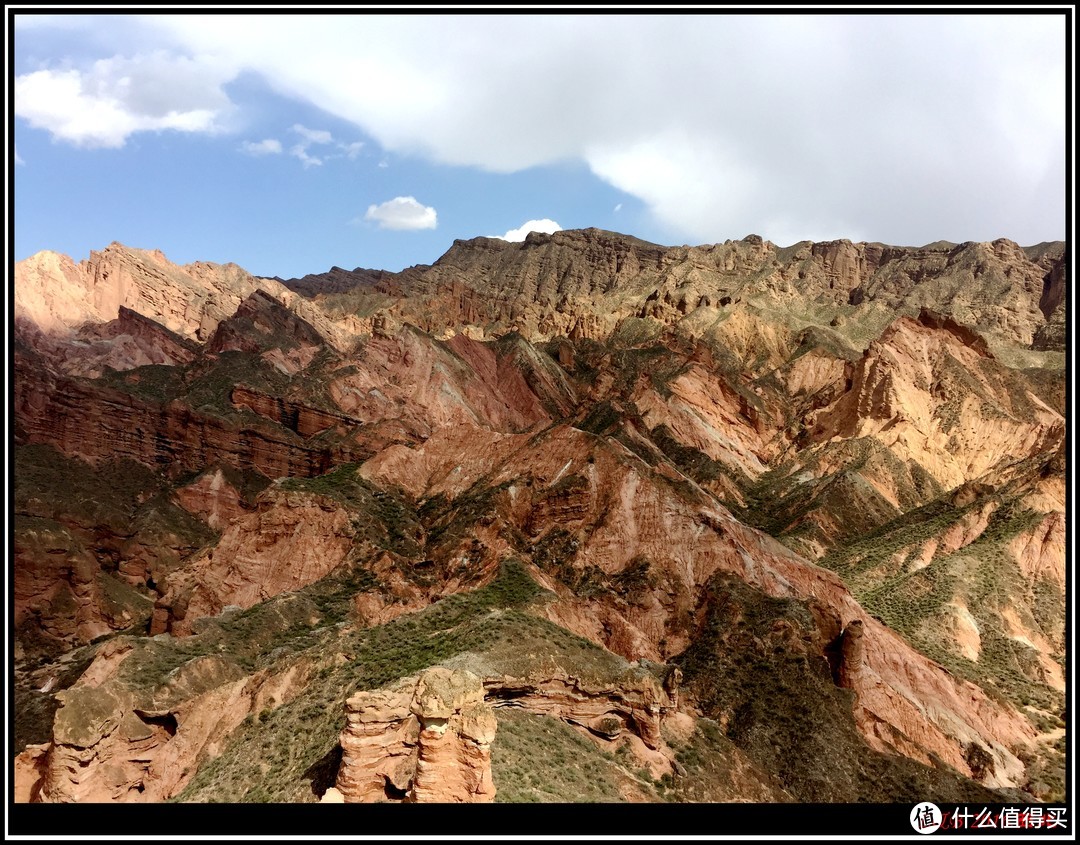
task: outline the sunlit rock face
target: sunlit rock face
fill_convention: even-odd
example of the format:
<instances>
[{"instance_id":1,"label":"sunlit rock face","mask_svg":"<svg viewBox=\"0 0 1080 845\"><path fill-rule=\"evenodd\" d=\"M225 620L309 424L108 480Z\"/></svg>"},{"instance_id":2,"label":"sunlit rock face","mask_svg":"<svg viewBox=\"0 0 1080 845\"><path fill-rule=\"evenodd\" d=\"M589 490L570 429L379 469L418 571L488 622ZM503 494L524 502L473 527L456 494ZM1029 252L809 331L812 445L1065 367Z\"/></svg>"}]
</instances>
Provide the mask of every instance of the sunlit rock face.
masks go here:
<instances>
[{"instance_id":1,"label":"sunlit rock face","mask_svg":"<svg viewBox=\"0 0 1080 845\"><path fill-rule=\"evenodd\" d=\"M436 668L402 681L392 689L357 693L346 702L346 726L339 740L344 754L335 785L346 803L386 801L481 803L494 801L495 791L491 773L490 746L498 727L493 710L484 700L484 688L480 678L468 672Z\"/></svg>"},{"instance_id":2,"label":"sunlit rock face","mask_svg":"<svg viewBox=\"0 0 1080 845\"><path fill-rule=\"evenodd\" d=\"M516 793L493 753L500 717L521 714L516 740L554 722L616 760L610 793L629 799L907 801L914 786L960 800L1060 800L1063 788L1065 516L1064 244L1022 248L1007 240L910 248L840 241L779 247L758 238L674 249L592 229L456 242L438 262L397 273L339 269L299 280L257 279L234 265L173 265L161 253L111 245L82 263L44 252L16 266L14 572L19 801L229 800L484 801ZM620 748L654 779L652 787L617 773ZM856 776L813 781L813 760ZM801 708L759 708L762 698L784 694ZM798 713L816 714L821 741ZM714 761L690 772L683 760ZM773 751L793 742L787 762Z\"/></svg>"}]
</instances>

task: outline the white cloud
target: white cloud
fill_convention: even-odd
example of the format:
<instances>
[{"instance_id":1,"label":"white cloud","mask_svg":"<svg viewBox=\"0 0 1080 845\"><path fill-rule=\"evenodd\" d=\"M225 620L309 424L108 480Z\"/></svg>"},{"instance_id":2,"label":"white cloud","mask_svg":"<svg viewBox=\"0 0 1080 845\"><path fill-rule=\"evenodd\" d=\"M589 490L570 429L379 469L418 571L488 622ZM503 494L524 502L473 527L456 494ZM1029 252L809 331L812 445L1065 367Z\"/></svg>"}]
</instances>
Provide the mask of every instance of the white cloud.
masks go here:
<instances>
[{"instance_id":1,"label":"white cloud","mask_svg":"<svg viewBox=\"0 0 1080 845\"><path fill-rule=\"evenodd\" d=\"M339 143L338 147L343 150L346 157L352 160L358 157L364 146L364 143L359 141L346 144L344 143Z\"/></svg>"},{"instance_id":2,"label":"white cloud","mask_svg":"<svg viewBox=\"0 0 1080 845\"><path fill-rule=\"evenodd\" d=\"M306 168L312 166L321 165L326 161L345 157L351 160L357 159L365 144L359 141L347 143L334 140L331 132L327 130L314 130L297 123L291 127L292 131L300 135L303 139L300 143L292 147L289 152L300 160ZM342 152L313 156L308 151L313 145L333 145L333 148Z\"/></svg>"},{"instance_id":3,"label":"white cloud","mask_svg":"<svg viewBox=\"0 0 1080 845\"><path fill-rule=\"evenodd\" d=\"M385 150L504 173L564 161L582 161L601 178L641 200L676 239L711 241L755 232L778 241L810 235L844 236L858 229L871 238L901 243L1008 237L1030 240L1064 236L1061 189L1036 197L1037 186L1064 183L1064 18L1060 16L959 14L948 16L761 16L757 15L404 17L400 16L261 18L167 19L161 23L193 49L215 50L261 74L282 94L303 99L366 130ZM286 61L296 40L320 45L305 62ZM521 94L522 79L545 81ZM782 217L789 229L782 233L768 230ZM823 90L835 107L822 107Z\"/></svg>"},{"instance_id":4,"label":"white cloud","mask_svg":"<svg viewBox=\"0 0 1080 845\"><path fill-rule=\"evenodd\" d=\"M507 241L516 242L524 241L527 235L531 232L537 232L550 234L556 232L561 231L562 227L556 222L550 219L545 218L540 220L531 220L523 224L518 228L510 230L501 236L493 236Z\"/></svg>"},{"instance_id":5,"label":"white cloud","mask_svg":"<svg viewBox=\"0 0 1080 845\"><path fill-rule=\"evenodd\" d=\"M738 238L752 230L741 231L751 223L741 221L738 215L753 206L756 192L760 189L758 173L749 161L724 148L718 140L706 144L699 135L676 130L670 130L632 144L608 143L588 150L588 160L594 173L619 189L643 200L659 218L677 231L696 235L699 240L722 239L723 230L707 235L719 219L727 224L728 236L734 235L730 227L737 227Z\"/></svg>"},{"instance_id":6,"label":"white cloud","mask_svg":"<svg viewBox=\"0 0 1080 845\"><path fill-rule=\"evenodd\" d=\"M94 86L97 72L56 67L16 80L16 109L20 116L74 143L119 146L132 131L170 127L202 132L219 124L221 73L254 72L281 96L302 101L361 128L387 152L503 173L563 162L582 162L601 179L639 199L677 240L712 241L754 232L777 241L854 234L896 243L1009 237L1028 242L1064 236L1065 27L1063 15L965 13L946 16L698 15L493 16L281 15L150 16L139 20L147 43L190 54L188 72L205 65L215 73L179 88L201 96L174 103L173 83L141 86L170 111L148 112L124 97L116 73ZM334 143L329 132L303 128L301 150L310 160L309 145ZM149 68L144 61L125 74L138 85ZM296 43L318 44L318 49L296 62Z\"/></svg>"},{"instance_id":7,"label":"white cloud","mask_svg":"<svg viewBox=\"0 0 1080 845\"><path fill-rule=\"evenodd\" d=\"M293 156L299 159L302 163L305 169L312 166L320 166L324 163L321 158L307 154L307 145L303 144L299 144L291 148L289 152Z\"/></svg>"},{"instance_id":8,"label":"white cloud","mask_svg":"<svg viewBox=\"0 0 1080 845\"><path fill-rule=\"evenodd\" d=\"M14 152L14 159L16 165L25 165L25 161L20 157L16 149Z\"/></svg>"},{"instance_id":9,"label":"white cloud","mask_svg":"<svg viewBox=\"0 0 1080 845\"><path fill-rule=\"evenodd\" d=\"M424 206L411 196L405 197L400 196L378 205L371 205L364 216L364 220L377 223L380 229L407 230L435 229L437 224L437 214L435 208Z\"/></svg>"},{"instance_id":10,"label":"white cloud","mask_svg":"<svg viewBox=\"0 0 1080 845\"><path fill-rule=\"evenodd\" d=\"M389 168L389 162L385 160L381 160L378 164L378 168L384 169Z\"/></svg>"},{"instance_id":11,"label":"white cloud","mask_svg":"<svg viewBox=\"0 0 1080 845\"><path fill-rule=\"evenodd\" d=\"M253 155L280 154L283 150L282 146L279 140L270 138L257 142L244 141L241 145L241 150L246 153Z\"/></svg>"},{"instance_id":12,"label":"white cloud","mask_svg":"<svg viewBox=\"0 0 1080 845\"><path fill-rule=\"evenodd\" d=\"M231 111L231 104L221 86L235 74L232 66L218 59L204 56L178 57L161 51L129 58L119 56L94 62L87 70L70 69L40 69L17 77L15 81L15 113L34 127L48 130L54 137L79 146L121 148L132 133L146 131L216 132L222 130L222 120Z\"/></svg>"},{"instance_id":13,"label":"white cloud","mask_svg":"<svg viewBox=\"0 0 1080 845\"><path fill-rule=\"evenodd\" d=\"M304 140L290 149L290 154L301 161L305 169L314 166L320 166L324 163L320 157L310 155L307 151L312 144L329 144L333 140L330 132L325 130L312 130L298 123L291 127L292 131L300 135Z\"/></svg>"},{"instance_id":14,"label":"white cloud","mask_svg":"<svg viewBox=\"0 0 1080 845\"><path fill-rule=\"evenodd\" d=\"M305 146L312 144L329 144L333 142L332 134L326 130L312 130L300 124L295 124L291 127L294 132L300 135L305 139Z\"/></svg>"},{"instance_id":15,"label":"white cloud","mask_svg":"<svg viewBox=\"0 0 1080 845\"><path fill-rule=\"evenodd\" d=\"M620 203L616 204L613 210L614 213L617 213L621 211L623 207L623 203Z\"/></svg>"}]
</instances>

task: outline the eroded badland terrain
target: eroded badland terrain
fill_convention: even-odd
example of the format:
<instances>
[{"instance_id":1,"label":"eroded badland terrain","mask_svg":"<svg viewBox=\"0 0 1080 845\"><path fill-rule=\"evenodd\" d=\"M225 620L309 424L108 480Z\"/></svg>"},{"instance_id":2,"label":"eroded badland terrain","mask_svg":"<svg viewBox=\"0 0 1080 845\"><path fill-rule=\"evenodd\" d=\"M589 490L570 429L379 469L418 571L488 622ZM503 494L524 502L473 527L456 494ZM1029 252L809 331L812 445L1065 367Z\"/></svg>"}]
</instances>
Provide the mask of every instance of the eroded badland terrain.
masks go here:
<instances>
[{"instance_id":1,"label":"eroded badland terrain","mask_svg":"<svg viewBox=\"0 0 1080 845\"><path fill-rule=\"evenodd\" d=\"M1065 739L1065 244L937 243L914 249L837 241L779 248L755 236L710 246L669 248L593 229L529 236L523 244L483 238L458 242L435 264L393 273L358 269L288 280L256 278L234 265L173 265L163 254L113 244L82 262L44 252L16 265L14 355L16 792L18 801L724 801L785 802L1062 800Z\"/></svg>"}]
</instances>

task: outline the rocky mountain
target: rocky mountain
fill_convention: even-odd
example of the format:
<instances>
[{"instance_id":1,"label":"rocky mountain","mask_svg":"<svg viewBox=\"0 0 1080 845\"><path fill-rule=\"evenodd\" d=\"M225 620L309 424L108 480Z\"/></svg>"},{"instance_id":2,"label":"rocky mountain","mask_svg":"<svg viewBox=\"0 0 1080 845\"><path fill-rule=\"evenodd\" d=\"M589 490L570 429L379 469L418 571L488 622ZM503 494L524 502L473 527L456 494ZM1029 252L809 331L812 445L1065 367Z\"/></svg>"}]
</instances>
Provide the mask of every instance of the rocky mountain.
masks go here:
<instances>
[{"instance_id":1,"label":"rocky mountain","mask_svg":"<svg viewBox=\"0 0 1080 845\"><path fill-rule=\"evenodd\" d=\"M664 247L592 229L530 236L522 243L459 240L437 263L396 272L339 269L298 280L256 279L234 265L173 265L161 254L112 245L81 263L43 252L17 265L14 310L16 796L21 802L294 801L632 801L866 802L1062 800L1065 750L1065 245L931 244L917 249L841 241L779 248L754 236L705 247Z\"/></svg>"}]
</instances>

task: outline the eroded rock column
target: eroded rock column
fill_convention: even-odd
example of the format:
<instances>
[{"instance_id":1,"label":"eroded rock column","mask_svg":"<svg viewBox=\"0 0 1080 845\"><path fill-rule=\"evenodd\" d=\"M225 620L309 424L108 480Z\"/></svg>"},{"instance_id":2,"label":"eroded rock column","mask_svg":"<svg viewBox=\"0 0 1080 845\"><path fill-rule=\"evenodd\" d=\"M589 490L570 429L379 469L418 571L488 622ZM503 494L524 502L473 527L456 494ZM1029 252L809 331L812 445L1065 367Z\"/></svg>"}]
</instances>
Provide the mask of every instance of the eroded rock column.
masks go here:
<instances>
[{"instance_id":1,"label":"eroded rock column","mask_svg":"<svg viewBox=\"0 0 1080 845\"><path fill-rule=\"evenodd\" d=\"M496 793L491 773L491 745L498 727L492 708L485 701L482 680L472 673L435 667L416 677L405 679L390 689L357 693L346 702L346 726L341 735L343 754L336 785L346 802L406 801L427 802L491 802Z\"/></svg>"},{"instance_id":2,"label":"eroded rock column","mask_svg":"<svg viewBox=\"0 0 1080 845\"><path fill-rule=\"evenodd\" d=\"M865 647L863 622L857 619L850 622L843 631L840 644L841 660L838 676L839 686L850 689L856 689L856 680L863 670Z\"/></svg>"}]
</instances>

